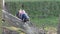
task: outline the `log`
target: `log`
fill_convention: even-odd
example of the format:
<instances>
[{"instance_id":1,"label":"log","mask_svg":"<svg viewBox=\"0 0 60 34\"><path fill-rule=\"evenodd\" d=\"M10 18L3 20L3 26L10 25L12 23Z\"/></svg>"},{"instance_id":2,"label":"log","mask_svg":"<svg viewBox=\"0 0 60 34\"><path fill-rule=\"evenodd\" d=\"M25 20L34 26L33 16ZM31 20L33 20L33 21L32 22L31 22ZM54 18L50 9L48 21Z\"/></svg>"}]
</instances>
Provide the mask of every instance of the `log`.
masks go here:
<instances>
[{"instance_id":1,"label":"log","mask_svg":"<svg viewBox=\"0 0 60 34\"><path fill-rule=\"evenodd\" d=\"M6 21L11 25L15 27L18 27L23 29L24 31L25 29L25 33L30 34L37 34L41 33L38 28L34 26L31 22L27 21L29 22L23 22L18 18L15 16L14 16L11 14L3 10L2 9L3 13L3 16L2 16L5 21Z\"/></svg>"}]
</instances>

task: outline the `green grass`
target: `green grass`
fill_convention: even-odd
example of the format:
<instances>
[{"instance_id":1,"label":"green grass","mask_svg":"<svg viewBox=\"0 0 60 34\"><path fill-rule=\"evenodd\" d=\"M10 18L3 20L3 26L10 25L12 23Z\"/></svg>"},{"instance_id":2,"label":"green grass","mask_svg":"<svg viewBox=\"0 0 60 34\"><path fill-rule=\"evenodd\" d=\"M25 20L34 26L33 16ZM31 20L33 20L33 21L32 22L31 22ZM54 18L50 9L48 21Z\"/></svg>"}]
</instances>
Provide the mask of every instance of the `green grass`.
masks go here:
<instances>
[{"instance_id":1,"label":"green grass","mask_svg":"<svg viewBox=\"0 0 60 34\"><path fill-rule=\"evenodd\" d=\"M15 15L19 10L21 8L21 4L23 3L24 5L24 9L29 15L34 16L34 15L39 16L43 16L41 17L45 16L44 17L57 16L60 14L60 2L44 2L46 1L42 2L6 2L7 8L7 10L11 11L9 12Z\"/></svg>"},{"instance_id":2,"label":"green grass","mask_svg":"<svg viewBox=\"0 0 60 34\"><path fill-rule=\"evenodd\" d=\"M58 17L52 17L50 18L42 18L44 19L40 18L35 18L30 20L34 23L36 23L34 24L38 26L36 27L43 27L43 23L44 25L44 27L52 27L50 26L55 27L57 27L58 23Z\"/></svg>"}]
</instances>

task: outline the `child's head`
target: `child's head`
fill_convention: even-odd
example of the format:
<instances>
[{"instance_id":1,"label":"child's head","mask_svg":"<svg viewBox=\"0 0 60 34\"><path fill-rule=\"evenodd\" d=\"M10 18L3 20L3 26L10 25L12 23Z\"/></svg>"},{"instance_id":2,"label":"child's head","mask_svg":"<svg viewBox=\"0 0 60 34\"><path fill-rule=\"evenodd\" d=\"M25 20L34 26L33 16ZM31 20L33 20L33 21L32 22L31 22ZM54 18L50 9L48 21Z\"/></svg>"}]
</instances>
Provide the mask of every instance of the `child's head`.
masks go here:
<instances>
[{"instance_id":1,"label":"child's head","mask_svg":"<svg viewBox=\"0 0 60 34\"><path fill-rule=\"evenodd\" d=\"M19 12L21 14L25 14L26 12L24 10L20 9Z\"/></svg>"}]
</instances>

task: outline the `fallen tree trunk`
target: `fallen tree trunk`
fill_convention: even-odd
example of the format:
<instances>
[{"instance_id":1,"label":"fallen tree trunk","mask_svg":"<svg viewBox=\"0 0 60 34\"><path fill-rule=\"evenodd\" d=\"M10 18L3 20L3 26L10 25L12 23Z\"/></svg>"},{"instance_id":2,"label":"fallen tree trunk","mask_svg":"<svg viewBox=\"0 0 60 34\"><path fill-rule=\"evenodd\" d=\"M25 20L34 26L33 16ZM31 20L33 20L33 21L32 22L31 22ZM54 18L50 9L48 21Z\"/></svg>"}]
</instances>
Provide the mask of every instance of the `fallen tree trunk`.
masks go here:
<instances>
[{"instance_id":1,"label":"fallen tree trunk","mask_svg":"<svg viewBox=\"0 0 60 34\"><path fill-rule=\"evenodd\" d=\"M7 12L3 10L3 16L2 16L4 20L8 22L10 25L21 28L25 30L26 32L24 33L31 34L44 34L44 32L40 32L38 28L34 27L32 23L30 22L23 23L25 22L23 22L18 18Z\"/></svg>"}]
</instances>

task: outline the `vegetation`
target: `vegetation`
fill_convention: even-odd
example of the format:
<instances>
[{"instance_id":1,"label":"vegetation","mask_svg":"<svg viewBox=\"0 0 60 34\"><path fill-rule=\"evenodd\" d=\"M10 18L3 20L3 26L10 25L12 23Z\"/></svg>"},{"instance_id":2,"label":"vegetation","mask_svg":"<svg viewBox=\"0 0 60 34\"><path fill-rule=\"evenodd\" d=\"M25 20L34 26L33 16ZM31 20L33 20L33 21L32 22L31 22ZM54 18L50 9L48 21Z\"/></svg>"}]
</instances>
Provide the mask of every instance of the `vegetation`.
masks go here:
<instances>
[{"instance_id":1,"label":"vegetation","mask_svg":"<svg viewBox=\"0 0 60 34\"><path fill-rule=\"evenodd\" d=\"M7 8L10 8L8 10L13 14L15 15L17 11L18 12L21 7L21 4L24 4L25 8L24 6L24 10L26 10L29 15L32 16L36 15L35 18L36 16L41 17L53 17L53 16L57 17L59 15L60 11L59 12L60 6L60 2L48 2L44 1L46 2L22 2L24 3L20 2L6 2Z\"/></svg>"},{"instance_id":2,"label":"vegetation","mask_svg":"<svg viewBox=\"0 0 60 34\"><path fill-rule=\"evenodd\" d=\"M42 0L36 0L38 1L32 0L23 0L25 1L21 0L16 0L18 1L14 0L6 0L6 6L8 11L14 15L16 15L16 14L19 10L21 8L21 4L24 4L24 9L28 14L30 17L32 23L33 23L38 27L45 27L45 30L50 32L50 30L52 30L56 31L58 29L54 29L57 27L58 23L58 19L60 12L60 1L59 3L60 0L44 0L46 1ZM5 25L6 25L6 24L5 23ZM10 28L11 28L11 27L10 26ZM13 28L14 28L14 27L13 26ZM18 29L17 28L17 30L18 30Z\"/></svg>"},{"instance_id":3,"label":"vegetation","mask_svg":"<svg viewBox=\"0 0 60 34\"><path fill-rule=\"evenodd\" d=\"M55 1L55 2L50 1L46 2L48 1L42 1L40 2L6 2L7 8L8 11L14 15L16 15L16 14L19 10L21 8L21 4L24 4L24 10L28 13L30 17L32 22L34 22L37 26L41 27L40 26L44 24L47 26L57 26L58 22L58 17L60 13L60 2Z\"/></svg>"}]
</instances>

